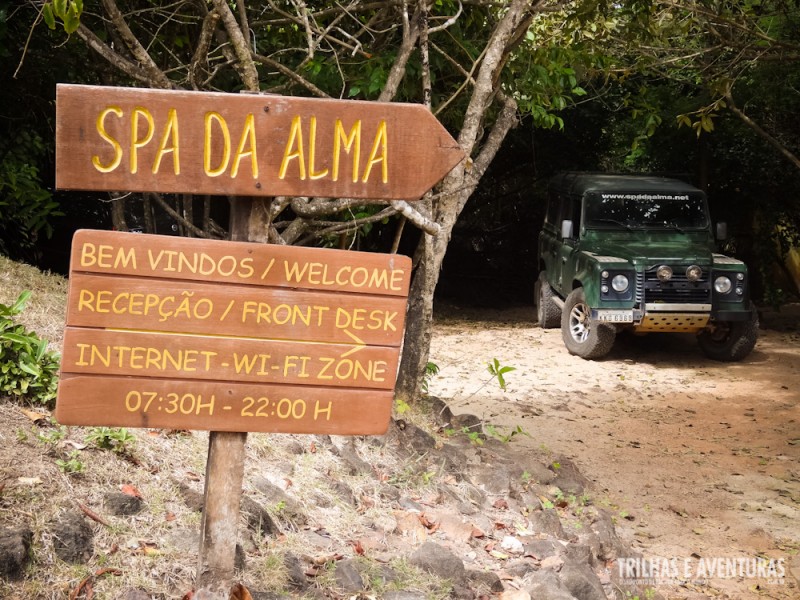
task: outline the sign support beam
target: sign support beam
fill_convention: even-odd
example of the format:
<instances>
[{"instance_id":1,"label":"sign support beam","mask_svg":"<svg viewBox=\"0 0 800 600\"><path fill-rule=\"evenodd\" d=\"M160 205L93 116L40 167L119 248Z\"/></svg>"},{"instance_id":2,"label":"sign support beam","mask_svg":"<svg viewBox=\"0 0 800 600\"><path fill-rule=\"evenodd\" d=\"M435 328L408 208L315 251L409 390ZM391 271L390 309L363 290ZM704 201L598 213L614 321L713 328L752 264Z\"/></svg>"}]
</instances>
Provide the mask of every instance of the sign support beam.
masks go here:
<instances>
[{"instance_id":1,"label":"sign support beam","mask_svg":"<svg viewBox=\"0 0 800 600\"><path fill-rule=\"evenodd\" d=\"M198 568L196 580L196 600L229 600L234 579L236 543L241 501L247 433L210 431L205 479L204 502L201 530ZM237 197L231 199L231 217L230 224L232 241L249 241L249 219L254 203Z\"/></svg>"}]
</instances>

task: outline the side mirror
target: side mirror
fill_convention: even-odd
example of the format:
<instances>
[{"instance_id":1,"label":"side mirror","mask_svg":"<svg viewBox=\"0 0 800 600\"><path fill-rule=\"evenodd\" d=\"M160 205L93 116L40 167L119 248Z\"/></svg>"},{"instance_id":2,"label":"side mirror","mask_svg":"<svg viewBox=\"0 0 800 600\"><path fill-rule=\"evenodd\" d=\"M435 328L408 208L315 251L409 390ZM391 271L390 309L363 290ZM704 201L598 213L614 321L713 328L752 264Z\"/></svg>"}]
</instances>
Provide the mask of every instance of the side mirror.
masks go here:
<instances>
[{"instance_id":1,"label":"side mirror","mask_svg":"<svg viewBox=\"0 0 800 600\"><path fill-rule=\"evenodd\" d=\"M563 220L561 224L561 239L571 239L573 236L573 222L570 220Z\"/></svg>"},{"instance_id":2,"label":"side mirror","mask_svg":"<svg viewBox=\"0 0 800 600\"><path fill-rule=\"evenodd\" d=\"M728 236L727 227L727 222L718 222L716 225L716 239L719 241L723 241L727 240Z\"/></svg>"}]
</instances>

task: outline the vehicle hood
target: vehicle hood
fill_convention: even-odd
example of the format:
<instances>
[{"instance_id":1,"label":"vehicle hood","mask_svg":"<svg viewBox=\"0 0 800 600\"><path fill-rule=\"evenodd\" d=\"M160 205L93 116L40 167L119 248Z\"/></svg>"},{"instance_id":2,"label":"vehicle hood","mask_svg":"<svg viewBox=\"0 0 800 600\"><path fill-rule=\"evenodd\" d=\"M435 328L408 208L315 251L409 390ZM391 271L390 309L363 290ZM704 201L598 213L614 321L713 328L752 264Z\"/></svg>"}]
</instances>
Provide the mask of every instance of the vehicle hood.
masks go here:
<instances>
[{"instance_id":1,"label":"vehicle hood","mask_svg":"<svg viewBox=\"0 0 800 600\"><path fill-rule=\"evenodd\" d=\"M711 265L713 261L712 252L707 243L680 241L659 241L651 240L619 240L597 241L581 245L581 251L586 252L602 263L612 263L625 262L640 265L650 265L661 262L670 263L695 263L701 265Z\"/></svg>"}]
</instances>

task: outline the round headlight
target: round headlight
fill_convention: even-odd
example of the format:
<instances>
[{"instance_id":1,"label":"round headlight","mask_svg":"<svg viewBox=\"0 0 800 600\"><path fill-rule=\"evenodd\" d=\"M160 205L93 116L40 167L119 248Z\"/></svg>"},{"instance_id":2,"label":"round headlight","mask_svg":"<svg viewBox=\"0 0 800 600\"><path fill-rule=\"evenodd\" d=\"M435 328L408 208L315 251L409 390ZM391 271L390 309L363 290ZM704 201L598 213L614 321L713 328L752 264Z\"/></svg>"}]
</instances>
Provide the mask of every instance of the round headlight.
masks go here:
<instances>
[{"instance_id":1,"label":"round headlight","mask_svg":"<svg viewBox=\"0 0 800 600\"><path fill-rule=\"evenodd\" d=\"M628 279L625 275L619 274L613 277L611 284L614 290L619 293L623 292L628 289L629 283Z\"/></svg>"},{"instance_id":2,"label":"round headlight","mask_svg":"<svg viewBox=\"0 0 800 600\"><path fill-rule=\"evenodd\" d=\"M702 268L696 265L692 265L687 268L686 272L686 276L688 280L694 282L700 280L703 273Z\"/></svg>"},{"instance_id":3,"label":"round headlight","mask_svg":"<svg viewBox=\"0 0 800 600\"><path fill-rule=\"evenodd\" d=\"M717 292L721 294L725 294L729 293L732 287L732 283L730 279L726 276L720 276L715 279L714 288Z\"/></svg>"},{"instance_id":4,"label":"round headlight","mask_svg":"<svg viewBox=\"0 0 800 600\"><path fill-rule=\"evenodd\" d=\"M669 281L673 274L672 268L666 265L663 265L657 268L656 275L660 281Z\"/></svg>"}]
</instances>

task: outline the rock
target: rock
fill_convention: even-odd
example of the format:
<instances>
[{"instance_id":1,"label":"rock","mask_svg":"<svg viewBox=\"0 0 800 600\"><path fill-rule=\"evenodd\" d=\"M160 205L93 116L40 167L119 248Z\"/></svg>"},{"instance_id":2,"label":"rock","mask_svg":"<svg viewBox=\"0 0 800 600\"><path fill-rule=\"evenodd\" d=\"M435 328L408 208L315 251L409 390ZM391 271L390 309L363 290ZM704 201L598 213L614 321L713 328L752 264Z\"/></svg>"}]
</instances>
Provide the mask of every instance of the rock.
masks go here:
<instances>
[{"instance_id":1,"label":"rock","mask_svg":"<svg viewBox=\"0 0 800 600\"><path fill-rule=\"evenodd\" d=\"M553 541L536 539L528 542L525 546L524 550L524 554L538 560L542 560L545 558L556 555L556 547Z\"/></svg>"},{"instance_id":2,"label":"rock","mask_svg":"<svg viewBox=\"0 0 800 600\"><path fill-rule=\"evenodd\" d=\"M529 514L530 527L538 533L544 533L559 539L565 538L565 533L557 512L552 509L547 509L534 512Z\"/></svg>"},{"instance_id":3,"label":"rock","mask_svg":"<svg viewBox=\"0 0 800 600\"><path fill-rule=\"evenodd\" d=\"M581 474L574 462L565 457L559 457L551 463L550 467L555 474L555 478L552 480L551 485L555 485L567 495L572 494L576 496L580 496L590 484L587 478Z\"/></svg>"},{"instance_id":4,"label":"rock","mask_svg":"<svg viewBox=\"0 0 800 600\"><path fill-rule=\"evenodd\" d=\"M391 591L389 592L385 592L382 596L383 600L426 600L427 596L424 594L416 592L404 591Z\"/></svg>"},{"instance_id":5,"label":"rock","mask_svg":"<svg viewBox=\"0 0 800 600\"><path fill-rule=\"evenodd\" d=\"M53 544L56 555L63 561L75 564L84 563L90 559L93 553L93 532L90 526L82 514L71 512L65 514L62 521L53 525L51 531L53 538Z\"/></svg>"},{"instance_id":6,"label":"rock","mask_svg":"<svg viewBox=\"0 0 800 600\"><path fill-rule=\"evenodd\" d=\"M508 590L499 595L499 600L531 600L531 595L527 591L523 590Z\"/></svg>"},{"instance_id":7,"label":"rock","mask_svg":"<svg viewBox=\"0 0 800 600\"><path fill-rule=\"evenodd\" d=\"M508 575L521 579L523 578L531 572L535 570L535 567L531 560L524 559L519 560L510 561L506 564L505 571Z\"/></svg>"},{"instance_id":8,"label":"rock","mask_svg":"<svg viewBox=\"0 0 800 600\"><path fill-rule=\"evenodd\" d=\"M556 478L556 474L538 460L529 460L520 462L520 467L522 468L524 479L526 479L530 482L544 485L548 485Z\"/></svg>"},{"instance_id":9,"label":"rock","mask_svg":"<svg viewBox=\"0 0 800 600\"><path fill-rule=\"evenodd\" d=\"M349 475L374 475L374 471L371 464L363 460L357 453L353 447L349 446L344 446L339 453L339 457L345 467Z\"/></svg>"},{"instance_id":10,"label":"rock","mask_svg":"<svg viewBox=\"0 0 800 600\"><path fill-rule=\"evenodd\" d=\"M329 482L331 488L342 501L349 505L354 507L358 505L354 494L351 488L344 482L336 480ZM385 487L391 487L390 485Z\"/></svg>"},{"instance_id":11,"label":"rock","mask_svg":"<svg viewBox=\"0 0 800 600\"><path fill-rule=\"evenodd\" d=\"M485 591L487 590L492 593L498 593L504 591L504 587L500 578L495 572L479 570L467 570L466 573L467 578L477 590L479 592Z\"/></svg>"},{"instance_id":12,"label":"rock","mask_svg":"<svg viewBox=\"0 0 800 600\"><path fill-rule=\"evenodd\" d=\"M563 588L556 574L551 571L536 571L531 574L531 580L525 588L532 598L538 599L555 600L575 600L575 598L570 592Z\"/></svg>"},{"instance_id":13,"label":"rock","mask_svg":"<svg viewBox=\"0 0 800 600\"><path fill-rule=\"evenodd\" d=\"M465 522L460 516L449 513L436 514L436 521L439 526L438 531L442 532L447 538L455 542L466 543L471 539L474 527L471 522Z\"/></svg>"},{"instance_id":14,"label":"rock","mask_svg":"<svg viewBox=\"0 0 800 600\"><path fill-rule=\"evenodd\" d=\"M26 527L18 527L0 530L0 576L12 580L18 579L22 577L26 566L30 559L30 552L33 535L32 531Z\"/></svg>"},{"instance_id":15,"label":"rock","mask_svg":"<svg viewBox=\"0 0 800 600\"><path fill-rule=\"evenodd\" d=\"M140 513L144 505L142 498L135 496L120 492L110 492L105 494L104 499L104 506L107 512L115 516L129 516Z\"/></svg>"},{"instance_id":16,"label":"rock","mask_svg":"<svg viewBox=\"0 0 800 600\"><path fill-rule=\"evenodd\" d=\"M464 466L467 462L467 457L463 451L451 444L443 444L431 457L430 463L434 466L443 466L445 471L452 475L459 480L463 479Z\"/></svg>"},{"instance_id":17,"label":"rock","mask_svg":"<svg viewBox=\"0 0 800 600\"><path fill-rule=\"evenodd\" d=\"M505 535L501 541L501 548L505 551L512 554L522 554L524 550L524 545L519 539L515 537L510 535Z\"/></svg>"},{"instance_id":18,"label":"rock","mask_svg":"<svg viewBox=\"0 0 800 600\"><path fill-rule=\"evenodd\" d=\"M291 600L292 596L278 593L270 592L262 592L250 591L250 595L253 600Z\"/></svg>"},{"instance_id":19,"label":"rock","mask_svg":"<svg viewBox=\"0 0 800 600\"><path fill-rule=\"evenodd\" d=\"M458 431L467 430L467 432L476 432L482 435L483 427L483 421L475 415L465 413L463 414L454 415L451 420L452 427Z\"/></svg>"},{"instance_id":20,"label":"rock","mask_svg":"<svg viewBox=\"0 0 800 600\"><path fill-rule=\"evenodd\" d=\"M475 485L482 488L489 494L502 495L509 495L511 490L511 478L507 470L496 465L481 465L472 468L470 480Z\"/></svg>"},{"instance_id":21,"label":"rock","mask_svg":"<svg viewBox=\"0 0 800 600\"><path fill-rule=\"evenodd\" d=\"M433 396L426 396L419 401L425 411L425 412L433 417L435 423L441 427L448 427L452 425L453 413L445 402L437 397Z\"/></svg>"},{"instance_id":22,"label":"rock","mask_svg":"<svg viewBox=\"0 0 800 600\"><path fill-rule=\"evenodd\" d=\"M597 576L588 564L574 560L568 560L563 566L560 572L560 576L563 587L567 589L572 595L579 600L607 600L604 590Z\"/></svg>"},{"instance_id":23,"label":"rock","mask_svg":"<svg viewBox=\"0 0 800 600\"><path fill-rule=\"evenodd\" d=\"M202 512L204 505L204 497L203 493L198 492L185 483L180 481L173 481L178 488L179 493L184 503L188 508L197 512Z\"/></svg>"},{"instance_id":24,"label":"rock","mask_svg":"<svg viewBox=\"0 0 800 600\"><path fill-rule=\"evenodd\" d=\"M305 570L301 561L297 556L291 553L287 553L284 557L284 566L286 567L287 573L288 585L294 589L302 591L308 588L309 584L308 580L305 574Z\"/></svg>"},{"instance_id":25,"label":"rock","mask_svg":"<svg viewBox=\"0 0 800 600\"><path fill-rule=\"evenodd\" d=\"M348 594L355 594L359 593L365 589L364 582L356 560L345 559L340 561L336 565L334 575L336 583L337 589L341 592Z\"/></svg>"},{"instance_id":26,"label":"rock","mask_svg":"<svg viewBox=\"0 0 800 600\"><path fill-rule=\"evenodd\" d=\"M475 600L475 595L474 591L470 588L464 585L458 583L454 583L452 587L451 594L450 598L455 598L461 600Z\"/></svg>"},{"instance_id":27,"label":"rock","mask_svg":"<svg viewBox=\"0 0 800 600\"><path fill-rule=\"evenodd\" d=\"M241 511L246 520L248 528L255 532L265 536L273 536L282 533L270 515L261 505L251 498L247 496L243 496L241 500Z\"/></svg>"},{"instance_id":28,"label":"rock","mask_svg":"<svg viewBox=\"0 0 800 600\"><path fill-rule=\"evenodd\" d=\"M197 554L200 542L200 534L199 530L185 529L178 529L169 533L166 537L167 543L180 552Z\"/></svg>"},{"instance_id":29,"label":"rock","mask_svg":"<svg viewBox=\"0 0 800 600\"><path fill-rule=\"evenodd\" d=\"M602 561L610 561L629 554L629 549L618 536L611 516L609 512L602 509L597 509L597 516L590 526L591 530L597 535L599 548L597 554L597 558Z\"/></svg>"},{"instance_id":30,"label":"rock","mask_svg":"<svg viewBox=\"0 0 800 600\"><path fill-rule=\"evenodd\" d=\"M428 536L428 532L424 525L420 521L420 516L417 512L396 511L392 512L396 522L395 533L406 538L410 538L413 542L417 543L425 541Z\"/></svg>"},{"instance_id":31,"label":"rock","mask_svg":"<svg viewBox=\"0 0 800 600\"><path fill-rule=\"evenodd\" d=\"M254 487L266 497L267 505L283 520L285 520L296 526L300 526L304 525L308 522L308 518L301 506L297 501L278 486L274 484L264 477L259 477L254 480Z\"/></svg>"},{"instance_id":32,"label":"rock","mask_svg":"<svg viewBox=\"0 0 800 600\"><path fill-rule=\"evenodd\" d=\"M116 597L117 600L151 600L151 595L145 591L139 588L129 588Z\"/></svg>"},{"instance_id":33,"label":"rock","mask_svg":"<svg viewBox=\"0 0 800 600\"><path fill-rule=\"evenodd\" d=\"M436 446L436 440L429 433L410 423L406 423L397 433L397 440L401 449L410 450L418 454L424 454L433 450Z\"/></svg>"},{"instance_id":34,"label":"rock","mask_svg":"<svg viewBox=\"0 0 800 600\"><path fill-rule=\"evenodd\" d=\"M464 580L466 572L463 562L457 556L447 549L434 542L429 541L421 545L409 558L409 563L423 570L439 577L449 579L455 583L458 583Z\"/></svg>"}]
</instances>

